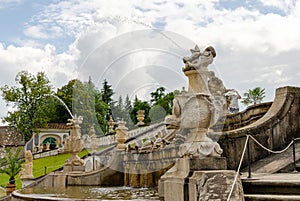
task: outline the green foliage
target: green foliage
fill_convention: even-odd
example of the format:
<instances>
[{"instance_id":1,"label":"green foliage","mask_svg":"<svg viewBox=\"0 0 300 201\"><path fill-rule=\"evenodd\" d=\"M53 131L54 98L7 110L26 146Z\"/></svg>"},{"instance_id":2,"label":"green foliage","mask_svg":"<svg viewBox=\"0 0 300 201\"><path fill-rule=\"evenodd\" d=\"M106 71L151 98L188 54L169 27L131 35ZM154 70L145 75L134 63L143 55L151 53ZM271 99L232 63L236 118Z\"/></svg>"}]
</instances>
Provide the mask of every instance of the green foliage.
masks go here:
<instances>
[{"instance_id":1,"label":"green foliage","mask_svg":"<svg viewBox=\"0 0 300 201\"><path fill-rule=\"evenodd\" d=\"M33 160L33 174L35 178L41 177L41 176L45 175L45 166L46 168L46 174L47 174L56 170L62 167L67 159L72 155L68 153L63 153L65 154L61 154ZM0 173L0 186L5 187L9 178L9 176ZM20 179L19 174L15 177L16 181L17 189L21 189L22 183ZM81 158L89 153L87 150L83 150L77 155ZM104 148L97 150L99 151L103 149L105 149Z\"/></svg>"},{"instance_id":2,"label":"green foliage","mask_svg":"<svg viewBox=\"0 0 300 201\"><path fill-rule=\"evenodd\" d=\"M73 88L77 82L81 82L79 80L75 79L68 81L67 85L62 86L59 90L58 88L57 91L55 95L61 99L66 105L71 111L72 109L72 104L73 98L72 100L73 94ZM57 104L56 105L56 111L54 115L52 115L52 117L51 122L56 123L67 123L68 121L71 117L64 105L55 100Z\"/></svg>"},{"instance_id":3,"label":"green foliage","mask_svg":"<svg viewBox=\"0 0 300 201\"><path fill-rule=\"evenodd\" d=\"M130 116L132 121L134 124L134 126L137 122L137 117L136 117L138 109L139 110L144 110L145 112L145 116L144 123L148 124L149 122L150 124L150 119L149 115L150 107L149 103L145 101L143 101L136 99L136 101L134 103L133 107L130 112Z\"/></svg>"},{"instance_id":4,"label":"green foliage","mask_svg":"<svg viewBox=\"0 0 300 201\"><path fill-rule=\"evenodd\" d=\"M111 87L112 86L108 84L107 80L104 80L103 85L101 90L102 96L102 101L104 101L107 105L111 105L113 102L113 101L112 97L114 93Z\"/></svg>"},{"instance_id":5,"label":"green foliage","mask_svg":"<svg viewBox=\"0 0 300 201\"><path fill-rule=\"evenodd\" d=\"M65 162L71 155L70 153L64 153L58 155L41 158L33 160L33 174L35 178L41 177L41 176L45 175L45 170L47 174L56 170L63 167ZM84 149L78 155L80 158L88 154L88 151Z\"/></svg>"},{"instance_id":6,"label":"green foliage","mask_svg":"<svg viewBox=\"0 0 300 201\"><path fill-rule=\"evenodd\" d=\"M1 165L0 166L0 173L3 173L9 176L9 182L12 184L16 183L15 182L15 178L22 168L22 163L25 161L22 159L20 159L20 154L22 150L22 147L20 147L14 152L12 152L11 149L7 148L5 148L5 155Z\"/></svg>"},{"instance_id":7,"label":"green foliage","mask_svg":"<svg viewBox=\"0 0 300 201\"><path fill-rule=\"evenodd\" d=\"M131 107L131 102L128 95L127 95L124 104L123 101L122 96L119 96L119 99L116 105L114 106L112 106L112 113L113 117L116 121L121 120L126 121L126 125L128 128L132 128L133 126L133 125L132 121L130 117L130 113L132 106Z\"/></svg>"},{"instance_id":8,"label":"green foliage","mask_svg":"<svg viewBox=\"0 0 300 201\"><path fill-rule=\"evenodd\" d=\"M257 87L252 90L250 89L249 88L248 92L244 93L243 96L244 96L242 101L240 102L247 106L253 104L258 104L262 102L262 101L265 97L265 89L260 87Z\"/></svg>"},{"instance_id":9,"label":"green foliage","mask_svg":"<svg viewBox=\"0 0 300 201\"><path fill-rule=\"evenodd\" d=\"M165 89L164 87L160 87L154 92L153 92L150 94L152 98L151 101L153 104L151 110L155 110L152 112L150 117L152 121L154 120L163 119L167 114L171 114L172 113L173 101L175 95L179 94L179 92L180 91L176 90L167 94L164 93Z\"/></svg>"},{"instance_id":10,"label":"green foliage","mask_svg":"<svg viewBox=\"0 0 300 201\"><path fill-rule=\"evenodd\" d=\"M155 106L152 106L149 112L149 116L151 120L151 122L156 122L160 121L164 119L166 115L166 111L165 110L162 106L158 105L153 105Z\"/></svg>"},{"instance_id":11,"label":"green foliage","mask_svg":"<svg viewBox=\"0 0 300 201\"><path fill-rule=\"evenodd\" d=\"M52 94L50 83L48 79L44 73L40 72L35 76L31 74L26 71L20 71L16 76L15 80L18 86L10 86L6 85L3 87L1 87L2 97L6 102L8 106L12 106L15 110L8 112L8 115L4 118L4 122L8 122L9 126L14 127L20 132L24 133L26 142L31 138L33 131L38 132L37 128L43 127L47 127L47 123L49 120L49 114L53 108L53 106L45 96L47 94Z\"/></svg>"},{"instance_id":12,"label":"green foliage","mask_svg":"<svg viewBox=\"0 0 300 201\"><path fill-rule=\"evenodd\" d=\"M105 130L106 122L105 116L108 110L108 105L102 101L102 97L101 93L97 90L91 80L87 82L82 82L79 80L75 79L68 82L68 84L57 90L56 95L66 104L68 108L72 110L73 115L77 114L78 115L83 116L83 123L81 126L82 133L85 134L89 133L89 130L92 125L94 125L97 134L103 135L103 131ZM56 114L50 122L67 123L67 121L70 117L70 115L64 106L58 103L56 109Z\"/></svg>"},{"instance_id":13,"label":"green foliage","mask_svg":"<svg viewBox=\"0 0 300 201\"><path fill-rule=\"evenodd\" d=\"M161 87L157 88L155 92L151 92L150 95L152 99L151 98L151 103L157 103L158 100L162 99L165 95L165 89L164 87Z\"/></svg>"}]
</instances>

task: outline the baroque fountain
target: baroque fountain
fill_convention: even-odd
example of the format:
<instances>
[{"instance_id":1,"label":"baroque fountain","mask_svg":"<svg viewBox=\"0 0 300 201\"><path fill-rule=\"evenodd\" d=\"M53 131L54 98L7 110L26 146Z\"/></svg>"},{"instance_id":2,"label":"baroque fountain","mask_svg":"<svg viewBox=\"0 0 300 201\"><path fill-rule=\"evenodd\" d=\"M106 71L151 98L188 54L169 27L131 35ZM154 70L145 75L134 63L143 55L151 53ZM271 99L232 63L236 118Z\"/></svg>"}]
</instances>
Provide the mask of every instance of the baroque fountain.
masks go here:
<instances>
[{"instance_id":1,"label":"baroque fountain","mask_svg":"<svg viewBox=\"0 0 300 201\"><path fill-rule=\"evenodd\" d=\"M121 122L116 130L116 138L119 144L115 147L109 165L99 167L97 171L85 172L85 162L76 155L82 148L80 129L82 118L75 116L68 123L72 131L66 142L66 148L72 155L65 163L63 171L54 173L40 182L36 182L35 186L42 186L43 189L52 187L59 188L66 187L66 191L74 186L73 194L80 192L84 194L79 188L92 190L97 186L121 186L125 185L140 187L158 185L158 191L148 191L138 188L133 189L129 187L113 188L109 190L120 193L137 191L136 195L129 199L139 198L145 200L153 196L167 201L222 200L244 200L241 182L235 171L227 170L226 159L221 156L222 150L219 144L208 136L209 129L216 123L224 120L226 105L225 92L226 90L222 82L208 67L213 61L216 56L215 50L211 46L202 51L196 46L191 52L191 56L183 58L184 66L182 71L188 78L188 91L183 90L181 94L174 98L173 103L172 115L166 117L164 122L166 130L172 131L173 137L167 139L163 137L154 142L145 142L142 147L136 146L136 150L129 151L130 146L126 141L127 128L125 122ZM163 169L166 171L153 170L153 173L149 173L148 169L152 164L148 162L146 166L138 165L139 155L132 166L130 162L136 153L140 155L144 151L143 157L158 158L162 155L156 155L152 145L158 145L176 146L176 158L175 165L169 164ZM22 196L27 199L33 199L34 190L25 190L13 193L13 200L22 200ZM117 195L113 197L101 197L101 199L126 199L126 196L121 198ZM182 143L175 142L179 138L183 138ZM90 198L89 195L75 198ZM142 193L145 197L136 196ZM130 185L138 181L138 185Z\"/></svg>"}]
</instances>

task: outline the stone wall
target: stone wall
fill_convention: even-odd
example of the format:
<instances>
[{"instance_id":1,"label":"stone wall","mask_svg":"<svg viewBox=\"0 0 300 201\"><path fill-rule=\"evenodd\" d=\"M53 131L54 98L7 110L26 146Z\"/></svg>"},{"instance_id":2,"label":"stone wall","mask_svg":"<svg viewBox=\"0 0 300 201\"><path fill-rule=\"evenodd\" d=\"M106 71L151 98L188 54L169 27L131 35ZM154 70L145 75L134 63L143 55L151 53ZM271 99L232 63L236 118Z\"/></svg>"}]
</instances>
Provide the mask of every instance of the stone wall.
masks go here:
<instances>
[{"instance_id":1,"label":"stone wall","mask_svg":"<svg viewBox=\"0 0 300 201\"><path fill-rule=\"evenodd\" d=\"M251 135L266 147L272 150L280 150L286 147L290 143L293 138L300 137L300 120L299 116L300 112L300 88L287 86L287 87L277 88L275 99L269 110L264 116L253 123L244 127L238 129L225 132L220 136L219 143L224 151L223 156L227 158L228 169L236 169L239 163L244 146L247 134ZM254 141L250 139L251 163L268 156L270 154L258 146ZM243 167L247 166L247 155L244 156Z\"/></svg>"},{"instance_id":2,"label":"stone wall","mask_svg":"<svg viewBox=\"0 0 300 201\"><path fill-rule=\"evenodd\" d=\"M124 185L134 187L150 187L157 186L159 178L168 170L174 165L176 159L179 158L178 153L178 146L172 144L160 150L156 150L151 153L125 153L124 158Z\"/></svg>"},{"instance_id":3,"label":"stone wall","mask_svg":"<svg viewBox=\"0 0 300 201\"><path fill-rule=\"evenodd\" d=\"M272 102L267 102L259 104L248 106L244 111L234 114L228 114L226 117L225 122L220 122L213 127L214 130L218 130L225 131L233 130L249 125L253 123L265 115L270 108L272 104Z\"/></svg>"}]
</instances>

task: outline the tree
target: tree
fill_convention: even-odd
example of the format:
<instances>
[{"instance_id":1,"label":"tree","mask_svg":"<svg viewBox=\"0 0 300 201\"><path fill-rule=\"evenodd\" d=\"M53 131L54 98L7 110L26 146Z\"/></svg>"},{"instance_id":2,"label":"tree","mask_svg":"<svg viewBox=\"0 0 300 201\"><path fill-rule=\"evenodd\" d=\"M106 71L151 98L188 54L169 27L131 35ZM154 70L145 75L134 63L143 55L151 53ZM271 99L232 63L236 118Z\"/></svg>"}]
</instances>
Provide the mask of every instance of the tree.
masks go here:
<instances>
[{"instance_id":1,"label":"tree","mask_svg":"<svg viewBox=\"0 0 300 201\"><path fill-rule=\"evenodd\" d=\"M103 134L105 130L106 125L105 114L107 113L108 105L102 101L102 96L100 92L95 87L91 79L87 82L82 82L79 80L75 79L69 81L68 84L57 90L56 95L66 104L68 108L72 110L73 115L77 114L78 115L83 116L83 122L81 126L82 133L85 134L89 133L89 129L93 124L97 133ZM50 121L53 122L66 123L69 118L71 118L70 115L64 106L57 103L56 114L55 118Z\"/></svg>"},{"instance_id":2,"label":"tree","mask_svg":"<svg viewBox=\"0 0 300 201\"><path fill-rule=\"evenodd\" d=\"M125 100L124 107L124 114L125 112L124 121L128 122L127 123L126 125L128 128L132 128L134 125L130 116L130 112L132 108L131 102L129 97L127 93Z\"/></svg>"},{"instance_id":3,"label":"tree","mask_svg":"<svg viewBox=\"0 0 300 201\"><path fill-rule=\"evenodd\" d=\"M73 94L73 89L76 83L81 81L74 79L72 80L71 80L65 85L58 89L55 95L61 99L66 105L66 107L63 105L57 102L55 116L54 114L52 118L50 121L54 123L67 123L68 121L71 117L66 108L67 107L71 110L72 110Z\"/></svg>"},{"instance_id":4,"label":"tree","mask_svg":"<svg viewBox=\"0 0 300 201\"><path fill-rule=\"evenodd\" d=\"M119 97L118 101L116 105L112 105L111 108L112 113L113 117L113 119L117 120L115 121L121 120L123 119L124 121L125 114L123 102L122 96L119 96Z\"/></svg>"},{"instance_id":5,"label":"tree","mask_svg":"<svg viewBox=\"0 0 300 201\"><path fill-rule=\"evenodd\" d=\"M103 86L101 90L102 95L102 99L106 104L110 106L113 102L113 101L112 97L114 93L112 87L111 89L111 85L109 85L106 79L105 79L103 83Z\"/></svg>"},{"instance_id":6,"label":"tree","mask_svg":"<svg viewBox=\"0 0 300 201\"><path fill-rule=\"evenodd\" d=\"M20 71L16 76L15 80L18 86L10 86L6 85L3 87L1 87L2 97L6 102L8 106L12 106L13 110L8 112L7 116L2 120L8 123L12 127L16 128L19 132L24 133L26 143L31 137L33 132L38 132L38 128L47 127L47 123L50 119L49 115L54 107L52 103L49 99L45 98L45 96L53 93L51 90L50 82L44 73L40 72L35 76L31 74L26 71Z\"/></svg>"},{"instance_id":7,"label":"tree","mask_svg":"<svg viewBox=\"0 0 300 201\"><path fill-rule=\"evenodd\" d=\"M167 115L172 113L173 101L175 95L179 94L179 92L180 91L176 90L167 94L164 93L165 89L164 87L159 87L155 92L151 92L151 101L153 104L151 108L151 110L153 110L155 111L151 112L151 118L152 120L157 119L155 120L163 119L163 117ZM165 111L160 111L160 110L164 110Z\"/></svg>"},{"instance_id":8,"label":"tree","mask_svg":"<svg viewBox=\"0 0 300 201\"><path fill-rule=\"evenodd\" d=\"M10 177L9 179L9 183L11 184L15 184L15 179L16 175L20 172L22 168L22 164L24 161L24 159L19 159L22 148L20 147L13 153L9 148L5 148L5 154L3 162L4 163L0 165L0 173L2 173L6 174Z\"/></svg>"},{"instance_id":9,"label":"tree","mask_svg":"<svg viewBox=\"0 0 300 201\"><path fill-rule=\"evenodd\" d=\"M165 89L164 87L160 87L158 88L157 88L155 92L151 92L150 95L152 99L150 100L152 104L154 101L154 103L158 101L158 100L163 98L165 95Z\"/></svg>"},{"instance_id":10,"label":"tree","mask_svg":"<svg viewBox=\"0 0 300 201\"><path fill-rule=\"evenodd\" d=\"M145 112L144 124L145 123L150 123L149 110L150 112L150 106L148 102L139 100L136 97L136 101L134 103L133 107L130 112L130 116L132 121L134 124L134 126L137 122L137 117L136 117L138 109L139 110L144 110Z\"/></svg>"},{"instance_id":11,"label":"tree","mask_svg":"<svg viewBox=\"0 0 300 201\"><path fill-rule=\"evenodd\" d=\"M249 88L248 92L244 93L243 96L244 96L242 101L240 102L247 106L253 104L258 104L262 102L262 101L265 97L265 89L260 87L257 87L252 90L250 89Z\"/></svg>"}]
</instances>

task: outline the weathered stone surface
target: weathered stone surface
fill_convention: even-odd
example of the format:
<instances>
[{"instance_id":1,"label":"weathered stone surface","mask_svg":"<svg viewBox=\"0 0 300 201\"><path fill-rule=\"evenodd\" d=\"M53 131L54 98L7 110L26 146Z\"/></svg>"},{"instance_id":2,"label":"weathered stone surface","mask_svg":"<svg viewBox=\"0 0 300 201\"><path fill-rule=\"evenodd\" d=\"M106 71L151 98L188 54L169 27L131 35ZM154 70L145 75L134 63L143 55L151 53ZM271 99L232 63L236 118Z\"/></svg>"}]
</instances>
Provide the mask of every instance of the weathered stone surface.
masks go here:
<instances>
[{"instance_id":1,"label":"weathered stone surface","mask_svg":"<svg viewBox=\"0 0 300 201\"><path fill-rule=\"evenodd\" d=\"M293 137L300 137L300 123L296 120L299 119L300 107L300 88L296 87L288 87L277 88L274 101L267 113L262 117L253 123L238 129L228 131L223 133L218 141L223 150L223 156L227 158L228 169L236 169L239 163L241 154L244 146L247 134L251 135L263 145L272 150L280 150L286 147L291 141ZM252 163L268 156L270 153L258 147L259 146L250 139L251 163ZM247 166L248 158L246 155L241 166Z\"/></svg>"},{"instance_id":2,"label":"weathered stone surface","mask_svg":"<svg viewBox=\"0 0 300 201\"><path fill-rule=\"evenodd\" d=\"M173 167L166 172L160 179L158 183L158 192L161 198L163 196L165 201L175 201L173 200L180 201L184 201L184 191L183 187L185 182L185 179L188 175L190 171L190 166L189 159L188 157L185 157L178 159Z\"/></svg>"},{"instance_id":3,"label":"weathered stone surface","mask_svg":"<svg viewBox=\"0 0 300 201\"><path fill-rule=\"evenodd\" d=\"M125 150L126 148L126 143L125 145L126 137L128 134L128 128L124 125L126 125L126 122L125 121L121 121L119 122L118 123L118 127L116 129L116 137L118 144L117 146L118 150Z\"/></svg>"},{"instance_id":4,"label":"weathered stone surface","mask_svg":"<svg viewBox=\"0 0 300 201\"><path fill-rule=\"evenodd\" d=\"M218 201L216 200L223 201L228 200L229 195L230 197L230 201L244 201L244 195L241 180L239 176L231 194L230 193L232 187L236 172L227 170L216 170L214 171L195 171L189 179L189 201Z\"/></svg>"},{"instance_id":5,"label":"weathered stone surface","mask_svg":"<svg viewBox=\"0 0 300 201\"><path fill-rule=\"evenodd\" d=\"M27 180L32 179L34 178L32 170L33 166L33 157L30 150L27 150L25 153L25 162L23 167L20 173L20 179L23 180Z\"/></svg>"},{"instance_id":6,"label":"weathered stone surface","mask_svg":"<svg viewBox=\"0 0 300 201\"><path fill-rule=\"evenodd\" d=\"M200 158L202 159L196 158L191 158L190 161L190 169L191 171L202 170L225 170L227 169L226 158L222 157L206 157L204 158Z\"/></svg>"}]
</instances>

